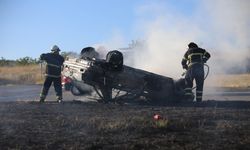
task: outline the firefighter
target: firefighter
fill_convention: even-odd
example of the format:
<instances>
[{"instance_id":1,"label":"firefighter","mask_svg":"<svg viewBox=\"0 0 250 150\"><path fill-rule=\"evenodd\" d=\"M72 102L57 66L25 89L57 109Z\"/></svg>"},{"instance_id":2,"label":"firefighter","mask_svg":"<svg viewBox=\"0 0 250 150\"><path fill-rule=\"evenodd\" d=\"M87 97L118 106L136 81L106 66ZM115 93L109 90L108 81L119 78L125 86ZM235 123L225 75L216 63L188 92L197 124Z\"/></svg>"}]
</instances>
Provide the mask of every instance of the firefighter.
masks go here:
<instances>
[{"instance_id":1,"label":"firefighter","mask_svg":"<svg viewBox=\"0 0 250 150\"><path fill-rule=\"evenodd\" d=\"M185 77L186 88L185 89L185 96L190 99L191 97L192 101L194 99L192 91L193 84L193 80L195 80L196 84L196 100L197 102L201 102L202 100L203 91L204 77L204 65L210 57L210 55L206 50L199 47L198 46L196 43L192 42L188 44L188 49L184 55L184 56L181 63L182 63L182 67L187 70Z\"/></svg>"},{"instance_id":2,"label":"firefighter","mask_svg":"<svg viewBox=\"0 0 250 150\"><path fill-rule=\"evenodd\" d=\"M58 46L56 45L54 45L51 49L51 53L41 54L40 59L46 61L47 64L46 65L45 80L43 86L40 96L40 102L44 102L47 95L50 87L52 83L53 83L56 94L57 101L60 103L61 101L62 103L62 93L61 74L61 68L64 61L64 57L63 57L59 54L60 50Z\"/></svg>"}]
</instances>

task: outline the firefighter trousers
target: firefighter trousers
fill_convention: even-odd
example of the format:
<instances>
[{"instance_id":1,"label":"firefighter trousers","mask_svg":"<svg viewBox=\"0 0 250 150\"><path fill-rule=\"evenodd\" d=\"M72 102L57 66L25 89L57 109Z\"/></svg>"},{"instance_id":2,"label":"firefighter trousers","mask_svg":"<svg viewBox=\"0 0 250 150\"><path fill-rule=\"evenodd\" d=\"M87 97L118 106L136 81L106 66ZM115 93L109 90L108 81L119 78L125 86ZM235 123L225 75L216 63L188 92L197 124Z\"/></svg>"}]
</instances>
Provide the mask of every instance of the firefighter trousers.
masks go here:
<instances>
[{"instance_id":1,"label":"firefighter trousers","mask_svg":"<svg viewBox=\"0 0 250 150\"><path fill-rule=\"evenodd\" d=\"M187 89L186 87L185 91L187 95L192 94L193 80L195 80L196 84L196 100L197 102L201 102L202 100L203 91L204 79L204 68L203 64L195 64L191 66L190 65L189 69L188 69L185 77L186 85Z\"/></svg>"},{"instance_id":2,"label":"firefighter trousers","mask_svg":"<svg viewBox=\"0 0 250 150\"><path fill-rule=\"evenodd\" d=\"M44 101L44 100L46 97L48 93L50 87L52 83L53 83L56 94L57 100L62 100L62 90L61 77L52 77L46 76L45 79L42 90L40 96L40 100L43 101Z\"/></svg>"}]
</instances>

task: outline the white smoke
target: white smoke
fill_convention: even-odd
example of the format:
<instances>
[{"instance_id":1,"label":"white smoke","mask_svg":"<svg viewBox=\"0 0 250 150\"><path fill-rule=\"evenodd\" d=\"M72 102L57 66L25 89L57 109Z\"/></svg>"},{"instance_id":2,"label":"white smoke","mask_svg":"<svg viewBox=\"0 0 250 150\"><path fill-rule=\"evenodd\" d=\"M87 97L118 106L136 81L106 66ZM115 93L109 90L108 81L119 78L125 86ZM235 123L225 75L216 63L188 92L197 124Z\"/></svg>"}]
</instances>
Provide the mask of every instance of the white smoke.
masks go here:
<instances>
[{"instance_id":1,"label":"white smoke","mask_svg":"<svg viewBox=\"0 0 250 150\"><path fill-rule=\"evenodd\" d=\"M181 65L181 61L187 48L187 44L192 41L197 43L201 47L207 50L211 54L211 58L208 62L212 74L218 73L222 73L234 66L240 66L244 59L250 56L249 49L250 51L250 29L249 31L250 23L250 0L202 0L200 1L195 1L195 7L190 10L189 15L180 12L167 1L153 1L143 5L138 8L136 13L137 17L137 21L135 25L135 31L141 35L139 38L145 40L145 46L141 49L136 49L134 55L132 57L134 61L134 67L157 73L174 78L180 78L181 73L184 71ZM122 37L115 34L114 38L107 44L103 44L108 49L113 48L124 47L125 43ZM137 39L138 37L133 38Z\"/></svg>"},{"instance_id":2,"label":"white smoke","mask_svg":"<svg viewBox=\"0 0 250 150\"><path fill-rule=\"evenodd\" d=\"M135 66L141 68L176 78L182 71L180 63L189 42L193 41L197 43L200 47L204 48L211 53L212 57L209 63L212 69L213 73L219 73L223 72L232 66L236 66L242 62L247 57L249 57L250 37L250 29L249 31L250 23L250 1L246 0L212 0L206 1L197 2L197 6L193 11L194 13L191 17L173 10L167 3L153 4L144 5L139 9L140 31L143 26L144 37L147 43L147 48L140 51L141 55L141 59L137 59ZM151 14L151 19L147 21L148 15Z\"/></svg>"},{"instance_id":3,"label":"white smoke","mask_svg":"<svg viewBox=\"0 0 250 150\"><path fill-rule=\"evenodd\" d=\"M124 39L120 31L119 30L115 30L111 35L111 38L109 40L101 42L102 43L98 43L93 46L100 55L100 58L105 59L106 55L109 52L107 51L115 50L120 47L122 47L120 46L125 44Z\"/></svg>"},{"instance_id":4,"label":"white smoke","mask_svg":"<svg viewBox=\"0 0 250 150\"><path fill-rule=\"evenodd\" d=\"M223 62L217 63L213 65L219 69L223 68L227 69L233 66L245 66L243 63L245 58L250 57L250 42L249 44L250 38L250 29L249 31L250 23L250 1L246 0L221 0L217 1L213 0L214 1L209 1L205 3L206 11L209 12L209 16L211 21L210 25L211 31L209 35L214 38L209 44L213 46L215 58L217 57L219 61L224 61L225 66L217 64L223 64Z\"/></svg>"}]
</instances>

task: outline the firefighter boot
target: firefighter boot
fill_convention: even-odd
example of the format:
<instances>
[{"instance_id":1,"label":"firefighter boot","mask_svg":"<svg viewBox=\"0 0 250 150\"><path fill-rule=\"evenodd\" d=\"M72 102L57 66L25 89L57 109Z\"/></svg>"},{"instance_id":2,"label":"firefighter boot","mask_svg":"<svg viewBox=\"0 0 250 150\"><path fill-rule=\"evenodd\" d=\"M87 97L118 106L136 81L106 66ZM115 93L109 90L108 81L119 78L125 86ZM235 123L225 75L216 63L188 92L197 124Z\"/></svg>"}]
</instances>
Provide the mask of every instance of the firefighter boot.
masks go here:
<instances>
[{"instance_id":1,"label":"firefighter boot","mask_svg":"<svg viewBox=\"0 0 250 150\"><path fill-rule=\"evenodd\" d=\"M197 102L202 102L202 98L200 97L199 99L197 96L196 101Z\"/></svg>"},{"instance_id":2,"label":"firefighter boot","mask_svg":"<svg viewBox=\"0 0 250 150\"><path fill-rule=\"evenodd\" d=\"M62 96L57 96L56 99L57 97L57 102L60 103L62 102Z\"/></svg>"},{"instance_id":3,"label":"firefighter boot","mask_svg":"<svg viewBox=\"0 0 250 150\"><path fill-rule=\"evenodd\" d=\"M202 99L203 91L200 91L196 90L196 102L202 102Z\"/></svg>"},{"instance_id":4,"label":"firefighter boot","mask_svg":"<svg viewBox=\"0 0 250 150\"><path fill-rule=\"evenodd\" d=\"M42 103L46 102L45 101L45 99L40 98L39 102Z\"/></svg>"},{"instance_id":5,"label":"firefighter boot","mask_svg":"<svg viewBox=\"0 0 250 150\"><path fill-rule=\"evenodd\" d=\"M41 95L40 98L39 102L42 103L46 102L45 101L45 96Z\"/></svg>"},{"instance_id":6,"label":"firefighter boot","mask_svg":"<svg viewBox=\"0 0 250 150\"><path fill-rule=\"evenodd\" d=\"M186 95L186 102L193 102L194 100L194 95L192 94L190 95Z\"/></svg>"},{"instance_id":7,"label":"firefighter boot","mask_svg":"<svg viewBox=\"0 0 250 150\"><path fill-rule=\"evenodd\" d=\"M186 102L193 102L194 98L194 93L192 92L192 88L186 88L184 89L185 93L184 95Z\"/></svg>"}]
</instances>

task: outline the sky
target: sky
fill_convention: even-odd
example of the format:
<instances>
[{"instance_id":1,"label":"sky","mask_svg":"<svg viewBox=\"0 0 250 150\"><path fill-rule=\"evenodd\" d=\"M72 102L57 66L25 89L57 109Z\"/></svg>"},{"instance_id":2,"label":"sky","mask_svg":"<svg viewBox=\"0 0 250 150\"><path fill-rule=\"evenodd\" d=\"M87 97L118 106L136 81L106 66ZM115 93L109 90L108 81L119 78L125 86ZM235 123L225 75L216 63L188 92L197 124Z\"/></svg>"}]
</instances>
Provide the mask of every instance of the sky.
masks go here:
<instances>
[{"instance_id":1,"label":"sky","mask_svg":"<svg viewBox=\"0 0 250 150\"><path fill-rule=\"evenodd\" d=\"M250 56L250 16L250 0L0 0L0 56L9 59L16 59L27 56L37 58L43 53L49 52L51 47L55 44L59 46L62 51L67 51L80 52L82 48L89 46L97 47L104 47L109 50L125 47L133 40L144 40L147 46L142 49L138 49L130 58L133 59L133 66L139 68L165 75L175 76L183 71L180 65L181 60L189 42L194 41L201 47L210 52L212 56L209 62L212 67L214 72L218 72L233 64L241 65L244 59Z\"/></svg>"},{"instance_id":2,"label":"sky","mask_svg":"<svg viewBox=\"0 0 250 150\"><path fill-rule=\"evenodd\" d=\"M131 40L142 39L142 33L136 29L140 18L139 9L145 5L154 5L154 3L165 3L164 1L158 1L142 0L66 0L0 0L0 56L9 59L15 59L26 56L37 57L43 52L47 52L55 43L64 51L79 51L86 46L92 46L98 43L103 43L110 42L112 39L120 37L122 41L114 45L121 47L127 47L127 46ZM177 3L173 0L166 3L168 5L172 5L173 7L177 7L184 13L193 13L188 11L188 2L184 0ZM154 14L149 14L147 18L152 18Z\"/></svg>"}]
</instances>

